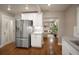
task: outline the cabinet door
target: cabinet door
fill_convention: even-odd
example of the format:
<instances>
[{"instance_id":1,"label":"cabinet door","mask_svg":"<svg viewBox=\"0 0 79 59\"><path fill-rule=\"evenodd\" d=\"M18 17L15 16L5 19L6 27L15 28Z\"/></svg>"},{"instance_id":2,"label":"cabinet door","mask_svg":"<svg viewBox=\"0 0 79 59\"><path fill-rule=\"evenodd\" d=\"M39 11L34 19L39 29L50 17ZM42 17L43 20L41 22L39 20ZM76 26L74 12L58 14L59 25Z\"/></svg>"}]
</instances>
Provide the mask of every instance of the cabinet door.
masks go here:
<instances>
[{"instance_id":1,"label":"cabinet door","mask_svg":"<svg viewBox=\"0 0 79 59\"><path fill-rule=\"evenodd\" d=\"M42 36L38 34L33 34L31 37L31 43L32 47L42 47Z\"/></svg>"},{"instance_id":2,"label":"cabinet door","mask_svg":"<svg viewBox=\"0 0 79 59\"><path fill-rule=\"evenodd\" d=\"M35 44L36 39L37 39L35 35L32 34L31 37L31 46L33 47Z\"/></svg>"},{"instance_id":3,"label":"cabinet door","mask_svg":"<svg viewBox=\"0 0 79 59\"><path fill-rule=\"evenodd\" d=\"M9 43L10 39L9 41L9 22L10 24L9 16L3 15L2 16L2 30L1 28L2 32L1 30L2 34L2 44L4 45L8 43Z\"/></svg>"},{"instance_id":4,"label":"cabinet door","mask_svg":"<svg viewBox=\"0 0 79 59\"><path fill-rule=\"evenodd\" d=\"M37 41L37 42L41 44L42 36L43 35L36 35Z\"/></svg>"}]
</instances>

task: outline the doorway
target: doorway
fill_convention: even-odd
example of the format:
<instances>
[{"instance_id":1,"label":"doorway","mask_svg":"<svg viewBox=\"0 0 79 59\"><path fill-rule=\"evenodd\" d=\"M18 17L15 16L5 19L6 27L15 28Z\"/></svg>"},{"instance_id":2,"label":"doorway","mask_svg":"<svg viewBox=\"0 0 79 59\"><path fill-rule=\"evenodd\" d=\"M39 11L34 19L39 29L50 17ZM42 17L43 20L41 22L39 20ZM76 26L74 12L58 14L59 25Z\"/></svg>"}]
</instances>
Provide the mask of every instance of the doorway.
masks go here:
<instances>
[{"instance_id":1,"label":"doorway","mask_svg":"<svg viewBox=\"0 0 79 59\"><path fill-rule=\"evenodd\" d=\"M1 39L1 45L2 47L14 41L14 19L13 18L6 15L2 15L2 27L1 31L2 29L1 33L2 31L1 36L2 34Z\"/></svg>"},{"instance_id":2,"label":"doorway","mask_svg":"<svg viewBox=\"0 0 79 59\"><path fill-rule=\"evenodd\" d=\"M47 40L48 41L48 49L47 50L48 50L49 54L62 54L62 52L61 52L61 47L58 45L58 42L61 42L59 41L59 33L60 33L60 28L59 28L59 19L58 18L46 18L46 19L45 18L43 22L44 23L44 38L46 39L44 41ZM58 52L56 52L57 50ZM54 36L56 36L54 37ZM55 38L56 37L56 38Z\"/></svg>"}]
</instances>

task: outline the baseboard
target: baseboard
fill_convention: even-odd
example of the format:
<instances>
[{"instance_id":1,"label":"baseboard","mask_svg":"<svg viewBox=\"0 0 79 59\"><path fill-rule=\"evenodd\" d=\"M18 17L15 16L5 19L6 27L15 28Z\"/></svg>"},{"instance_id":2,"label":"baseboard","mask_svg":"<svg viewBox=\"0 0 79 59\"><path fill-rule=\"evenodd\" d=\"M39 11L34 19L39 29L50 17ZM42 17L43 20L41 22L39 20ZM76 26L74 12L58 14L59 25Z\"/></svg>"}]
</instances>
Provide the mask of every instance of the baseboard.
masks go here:
<instances>
[{"instance_id":1,"label":"baseboard","mask_svg":"<svg viewBox=\"0 0 79 59\"><path fill-rule=\"evenodd\" d=\"M0 45L0 49L1 48L5 45Z\"/></svg>"},{"instance_id":2,"label":"baseboard","mask_svg":"<svg viewBox=\"0 0 79 59\"><path fill-rule=\"evenodd\" d=\"M13 42L15 41L12 41L1 45L0 44L0 48L4 47L4 46Z\"/></svg>"}]
</instances>

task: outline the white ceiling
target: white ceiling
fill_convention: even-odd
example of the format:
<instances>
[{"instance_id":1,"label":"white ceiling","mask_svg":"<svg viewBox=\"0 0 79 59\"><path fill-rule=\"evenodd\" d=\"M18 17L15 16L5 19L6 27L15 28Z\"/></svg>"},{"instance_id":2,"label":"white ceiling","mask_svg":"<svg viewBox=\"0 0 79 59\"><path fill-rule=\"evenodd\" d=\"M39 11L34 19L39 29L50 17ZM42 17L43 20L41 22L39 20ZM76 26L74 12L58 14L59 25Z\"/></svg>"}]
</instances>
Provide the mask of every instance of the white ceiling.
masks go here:
<instances>
[{"instance_id":1,"label":"white ceiling","mask_svg":"<svg viewBox=\"0 0 79 59\"><path fill-rule=\"evenodd\" d=\"M49 6L46 4L37 4L39 5L32 4L28 5L22 4L10 4L12 5L1 4L0 6L0 10L3 10L9 13L14 14L18 14L23 12L34 11L44 11L42 12L46 11L44 12L51 11L49 12L54 11L63 11L70 6L70 5L65 4L67 5L61 4L53 4L50 6ZM11 8L11 10L9 12L7 9L9 5ZM27 5L29 8L27 11L25 8Z\"/></svg>"},{"instance_id":2,"label":"white ceiling","mask_svg":"<svg viewBox=\"0 0 79 59\"><path fill-rule=\"evenodd\" d=\"M46 5L40 5L40 7L42 10L43 11L58 11L56 12L60 11L63 11L71 5L65 4L51 4L50 6Z\"/></svg>"}]
</instances>

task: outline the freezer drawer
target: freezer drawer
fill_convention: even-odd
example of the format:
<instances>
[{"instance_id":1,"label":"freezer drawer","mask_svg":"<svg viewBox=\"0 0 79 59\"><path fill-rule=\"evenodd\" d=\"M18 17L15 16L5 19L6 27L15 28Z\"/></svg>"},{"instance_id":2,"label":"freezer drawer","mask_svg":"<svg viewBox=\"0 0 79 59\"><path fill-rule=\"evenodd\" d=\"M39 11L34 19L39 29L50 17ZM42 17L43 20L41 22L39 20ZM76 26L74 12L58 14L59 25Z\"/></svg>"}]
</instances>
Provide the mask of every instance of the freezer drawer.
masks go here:
<instances>
[{"instance_id":1,"label":"freezer drawer","mask_svg":"<svg viewBox=\"0 0 79 59\"><path fill-rule=\"evenodd\" d=\"M30 47L30 41L27 39L23 39L17 38L16 41L16 47L28 47L26 48Z\"/></svg>"},{"instance_id":2,"label":"freezer drawer","mask_svg":"<svg viewBox=\"0 0 79 59\"><path fill-rule=\"evenodd\" d=\"M16 47L22 47L22 41L17 39L16 40Z\"/></svg>"}]
</instances>

